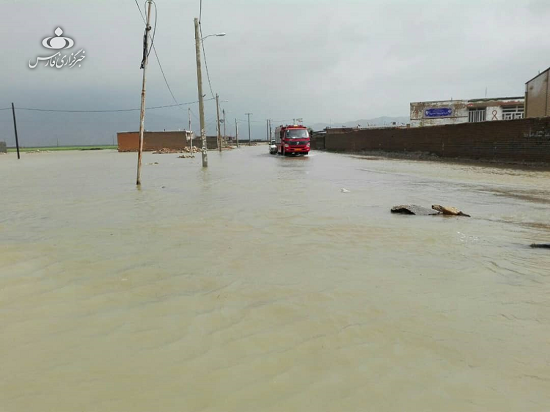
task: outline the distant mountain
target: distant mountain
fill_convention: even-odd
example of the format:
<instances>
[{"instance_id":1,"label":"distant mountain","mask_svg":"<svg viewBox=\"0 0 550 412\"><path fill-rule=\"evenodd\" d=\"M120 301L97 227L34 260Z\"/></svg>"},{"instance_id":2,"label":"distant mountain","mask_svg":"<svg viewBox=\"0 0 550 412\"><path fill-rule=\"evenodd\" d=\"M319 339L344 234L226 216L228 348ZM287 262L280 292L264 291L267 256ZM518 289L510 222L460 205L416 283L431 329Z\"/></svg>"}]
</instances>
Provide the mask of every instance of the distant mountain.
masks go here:
<instances>
[{"instance_id":1,"label":"distant mountain","mask_svg":"<svg viewBox=\"0 0 550 412\"><path fill-rule=\"evenodd\" d=\"M410 122L410 118L402 116L394 117L383 116L371 119L361 119L359 120L341 123L336 122L328 123L317 123L310 126L313 130L317 131L322 130L328 127L356 127L358 126L363 128L377 126L392 126L394 122L398 125L405 125Z\"/></svg>"}]
</instances>

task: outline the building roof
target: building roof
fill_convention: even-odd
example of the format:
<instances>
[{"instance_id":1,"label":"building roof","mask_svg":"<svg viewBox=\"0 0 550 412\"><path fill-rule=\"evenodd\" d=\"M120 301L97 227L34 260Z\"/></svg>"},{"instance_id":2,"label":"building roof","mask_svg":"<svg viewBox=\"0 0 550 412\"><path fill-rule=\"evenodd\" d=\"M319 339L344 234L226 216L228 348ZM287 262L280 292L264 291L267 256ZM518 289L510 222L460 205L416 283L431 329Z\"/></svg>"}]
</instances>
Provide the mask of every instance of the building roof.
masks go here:
<instances>
[{"instance_id":1,"label":"building roof","mask_svg":"<svg viewBox=\"0 0 550 412\"><path fill-rule=\"evenodd\" d=\"M549 68L541 72L526 82L526 84L532 81L541 75L549 71L550 70L550 66Z\"/></svg>"},{"instance_id":2,"label":"building roof","mask_svg":"<svg viewBox=\"0 0 550 412\"><path fill-rule=\"evenodd\" d=\"M519 96L521 97L503 97L487 98L469 99L468 102L481 102L492 101L511 100L524 100L525 97L523 96Z\"/></svg>"}]
</instances>

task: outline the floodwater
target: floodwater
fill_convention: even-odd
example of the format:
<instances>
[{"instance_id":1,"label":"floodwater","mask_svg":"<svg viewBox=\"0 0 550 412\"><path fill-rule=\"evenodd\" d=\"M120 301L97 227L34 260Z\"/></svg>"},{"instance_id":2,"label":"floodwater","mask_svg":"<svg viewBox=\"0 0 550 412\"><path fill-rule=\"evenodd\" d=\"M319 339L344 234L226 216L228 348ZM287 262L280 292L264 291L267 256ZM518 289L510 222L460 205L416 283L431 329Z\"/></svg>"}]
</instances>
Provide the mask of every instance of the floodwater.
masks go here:
<instances>
[{"instance_id":1,"label":"floodwater","mask_svg":"<svg viewBox=\"0 0 550 412\"><path fill-rule=\"evenodd\" d=\"M532 242L550 243L550 172L493 167L370 158L315 152L308 159L270 156L265 145L222 153L209 152L210 168L202 171L199 159L178 159L176 155L145 154L141 190L135 188L136 154L109 152L74 152L23 154L21 162L12 154L0 157L0 406L1 412L130 411L550 411L550 251L528 248ZM389 208L403 203L451 205L471 214L472 218L392 215Z\"/></svg>"}]
</instances>

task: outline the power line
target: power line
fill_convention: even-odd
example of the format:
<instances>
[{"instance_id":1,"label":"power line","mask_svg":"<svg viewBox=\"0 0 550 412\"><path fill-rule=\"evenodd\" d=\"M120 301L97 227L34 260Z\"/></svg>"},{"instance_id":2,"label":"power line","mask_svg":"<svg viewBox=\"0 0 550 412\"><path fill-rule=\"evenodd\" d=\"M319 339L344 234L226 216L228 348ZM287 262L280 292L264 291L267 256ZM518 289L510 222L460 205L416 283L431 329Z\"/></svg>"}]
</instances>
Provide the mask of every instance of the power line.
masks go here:
<instances>
[{"instance_id":1,"label":"power line","mask_svg":"<svg viewBox=\"0 0 550 412\"><path fill-rule=\"evenodd\" d=\"M202 40L203 36L202 31L202 26L199 21L199 27L201 40L201 44L204 58L205 67L207 75L207 77L212 98L214 98L213 90L212 89L211 80L209 75L209 71L207 63L206 55L205 50L204 43Z\"/></svg>"},{"instance_id":2,"label":"power line","mask_svg":"<svg viewBox=\"0 0 550 412\"><path fill-rule=\"evenodd\" d=\"M156 59L159 65L160 70L163 77L166 85L172 97L172 98L176 104L179 104L173 93L171 88L168 82L161 63L157 53L156 48L154 44L154 34L153 34L152 46L151 46L155 54ZM143 21L145 24L145 18L141 10L139 3L135 0L135 2L137 6ZM156 3L152 2L155 6L155 31L156 33L157 12L157 8Z\"/></svg>"},{"instance_id":3,"label":"power line","mask_svg":"<svg viewBox=\"0 0 550 412\"><path fill-rule=\"evenodd\" d=\"M138 111L142 109L137 108L133 109L123 109L101 110L73 110L53 109L31 108L20 107L16 107L17 110L35 111L42 112L72 113L103 113L126 112ZM193 102L179 103L177 104L147 107L146 110L150 110L166 108L177 107L186 105L190 105L198 103L198 101L194 101ZM205 101L210 101L214 99L208 99Z\"/></svg>"}]
</instances>

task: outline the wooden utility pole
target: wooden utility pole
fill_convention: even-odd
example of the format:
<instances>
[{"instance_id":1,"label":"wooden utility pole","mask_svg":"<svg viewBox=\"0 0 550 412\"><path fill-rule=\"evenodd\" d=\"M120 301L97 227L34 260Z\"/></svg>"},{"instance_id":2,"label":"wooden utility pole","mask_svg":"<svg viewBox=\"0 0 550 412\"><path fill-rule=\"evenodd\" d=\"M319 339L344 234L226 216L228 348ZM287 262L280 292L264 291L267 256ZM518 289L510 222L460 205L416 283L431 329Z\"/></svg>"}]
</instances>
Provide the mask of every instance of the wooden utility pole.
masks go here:
<instances>
[{"instance_id":1,"label":"wooden utility pole","mask_svg":"<svg viewBox=\"0 0 550 412\"><path fill-rule=\"evenodd\" d=\"M271 142L272 139L272 121L270 118L269 125L269 138Z\"/></svg>"},{"instance_id":2,"label":"wooden utility pole","mask_svg":"<svg viewBox=\"0 0 550 412\"><path fill-rule=\"evenodd\" d=\"M217 119L217 134L218 148L221 153L222 150L221 134L220 123L219 102L219 96L220 95L216 94L216 99Z\"/></svg>"},{"instance_id":3,"label":"wooden utility pole","mask_svg":"<svg viewBox=\"0 0 550 412\"><path fill-rule=\"evenodd\" d=\"M237 147L239 147L239 143L238 128L238 123L236 117L235 120L235 129L236 143Z\"/></svg>"},{"instance_id":4,"label":"wooden utility pole","mask_svg":"<svg viewBox=\"0 0 550 412\"><path fill-rule=\"evenodd\" d=\"M199 32L199 23L198 18L194 18L195 32L196 53L197 75L198 90L199 104L200 133L201 136L202 148L202 167L208 167L207 151L205 130L204 107L202 84L201 59L200 61L200 46L201 38Z\"/></svg>"},{"instance_id":5,"label":"wooden utility pole","mask_svg":"<svg viewBox=\"0 0 550 412\"><path fill-rule=\"evenodd\" d=\"M15 137L16 144L17 154L18 159L20 159L20 154L17 129L16 120L16 118L14 104L12 101L12 110L14 127Z\"/></svg>"},{"instance_id":6,"label":"wooden utility pole","mask_svg":"<svg viewBox=\"0 0 550 412\"><path fill-rule=\"evenodd\" d=\"M248 117L248 128L249 142L249 146L251 146L251 138L250 121L250 116L254 113L246 113L246 114Z\"/></svg>"},{"instance_id":7,"label":"wooden utility pole","mask_svg":"<svg viewBox=\"0 0 550 412\"><path fill-rule=\"evenodd\" d=\"M148 7L144 41L143 59L142 64L143 73L142 86L141 99L140 122L139 140L138 157L137 174L136 185L141 186L141 173L142 157L144 134L145 101L146 93L146 71L148 59L149 47L148 48L149 33L151 29L150 23L150 19L152 0L147 0Z\"/></svg>"}]
</instances>

